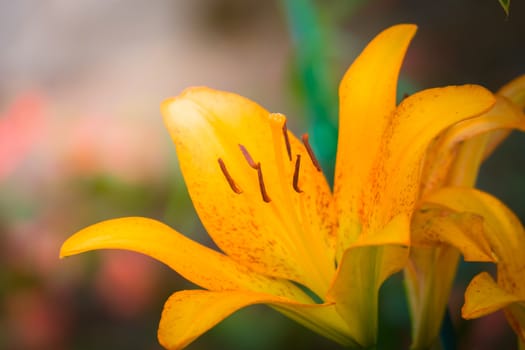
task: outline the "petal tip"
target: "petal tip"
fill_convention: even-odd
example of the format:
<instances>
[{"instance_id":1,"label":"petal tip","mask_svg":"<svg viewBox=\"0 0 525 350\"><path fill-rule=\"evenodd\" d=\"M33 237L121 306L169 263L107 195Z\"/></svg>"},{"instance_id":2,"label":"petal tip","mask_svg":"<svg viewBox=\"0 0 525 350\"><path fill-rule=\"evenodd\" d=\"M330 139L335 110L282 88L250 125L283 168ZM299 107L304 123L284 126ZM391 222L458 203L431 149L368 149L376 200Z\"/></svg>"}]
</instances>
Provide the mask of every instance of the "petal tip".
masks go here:
<instances>
[{"instance_id":1,"label":"petal tip","mask_svg":"<svg viewBox=\"0 0 525 350\"><path fill-rule=\"evenodd\" d=\"M417 25L409 23L403 23L401 24L397 24L389 27L382 31L378 36L387 36L391 35L395 37L401 37L405 38L409 41L413 38L418 28Z\"/></svg>"},{"instance_id":2,"label":"petal tip","mask_svg":"<svg viewBox=\"0 0 525 350\"><path fill-rule=\"evenodd\" d=\"M395 25L394 25L389 28L393 30L405 31L408 33L413 32L411 33L415 33L417 31L418 27L416 24L410 23L403 23Z\"/></svg>"},{"instance_id":3,"label":"petal tip","mask_svg":"<svg viewBox=\"0 0 525 350\"><path fill-rule=\"evenodd\" d=\"M189 87L184 89L181 93L176 96L169 97L162 101L160 105L161 114L166 118L171 114L170 110L180 102L180 101L192 99L196 95L209 93L208 94L216 92L212 89L204 86L195 86L193 87Z\"/></svg>"},{"instance_id":4,"label":"petal tip","mask_svg":"<svg viewBox=\"0 0 525 350\"><path fill-rule=\"evenodd\" d=\"M76 234L70 236L62 245L60 248L59 255L59 259L63 259L65 258L79 253L83 251L80 250L75 248L74 237L75 239Z\"/></svg>"}]
</instances>

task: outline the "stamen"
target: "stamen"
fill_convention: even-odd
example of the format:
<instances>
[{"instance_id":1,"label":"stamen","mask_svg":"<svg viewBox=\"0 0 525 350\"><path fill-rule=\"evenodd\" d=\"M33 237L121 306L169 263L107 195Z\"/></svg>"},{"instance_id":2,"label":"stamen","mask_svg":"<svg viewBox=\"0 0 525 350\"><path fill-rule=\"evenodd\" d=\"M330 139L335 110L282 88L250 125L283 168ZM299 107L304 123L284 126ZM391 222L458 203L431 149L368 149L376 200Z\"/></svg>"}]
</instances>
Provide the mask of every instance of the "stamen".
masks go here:
<instances>
[{"instance_id":1,"label":"stamen","mask_svg":"<svg viewBox=\"0 0 525 350\"><path fill-rule=\"evenodd\" d=\"M269 201L270 203L271 199L268 194L265 187L263 177L261 165L260 163L257 163L257 167L256 167L258 174L258 179L260 187L260 191L262 196L263 201L268 203Z\"/></svg>"},{"instance_id":2,"label":"stamen","mask_svg":"<svg viewBox=\"0 0 525 350\"><path fill-rule=\"evenodd\" d=\"M304 145L311 160L317 171L322 171L321 167L317 159L316 158L314 153L309 143L309 137L306 133L302 135L302 140Z\"/></svg>"},{"instance_id":3,"label":"stamen","mask_svg":"<svg viewBox=\"0 0 525 350\"><path fill-rule=\"evenodd\" d=\"M289 160L291 161L292 160L291 147L289 140L287 129L286 120L285 120L282 127L282 130L284 137L286 148Z\"/></svg>"},{"instance_id":4,"label":"stamen","mask_svg":"<svg viewBox=\"0 0 525 350\"><path fill-rule=\"evenodd\" d=\"M257 163L255 163L253 159L247 150L243 145L239 144L239 147L243 155L248 163L253 169L257 169L258 166Z\"/></svg>"},{"instance_id":5,"label":"stamen","mask_svg":"<svg viewBox=\"0 0 525 350\"><path fill-rule=\"evenodd\" d=\"M226 166L224 162L221 158L218 158L218 162L221 170L232 190L237 194L239 194L243 192L241 188L236 184L232 177L227 170Z\"/></svg>"},{"instance_id":6,"label":"stamen","mask_svg":"<svg viewBox=\"0 0 525 350\"><path fill-rule=\"evenodd\" d=\"M303 192L299 187L298 183L299 179L299 173L301 158L300 154L297 154L295 163L295 167L293 177L293 186L294 190L298 193L302 193Z\"/></svg>"}]
</instances>

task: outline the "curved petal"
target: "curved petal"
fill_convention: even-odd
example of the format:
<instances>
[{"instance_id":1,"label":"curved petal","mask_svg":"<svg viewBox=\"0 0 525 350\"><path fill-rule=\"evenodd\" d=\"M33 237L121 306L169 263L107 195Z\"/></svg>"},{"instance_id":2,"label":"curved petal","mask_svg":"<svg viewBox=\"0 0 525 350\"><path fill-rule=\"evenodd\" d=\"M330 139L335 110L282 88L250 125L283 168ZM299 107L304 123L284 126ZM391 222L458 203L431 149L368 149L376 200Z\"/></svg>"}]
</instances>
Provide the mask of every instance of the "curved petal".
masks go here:
<instances>
[{"instance_id":1,"label":"curved petal","mask_svg":"<svg viewBox=\"0 0 525 350\"><path fill-rule=\"evenodd\" d=\"M327 297L327 301L334 302L338 312L354 332L354 338L365 348L375 346L377 339L378 295L382 283L391 275L404 267L408 257L408 248L397 246L355 246L346 250L341 261L336 277Z\"/></svg>"},{"instance_id":2,"label":"curved petal","mask_svg":"<svg viewBox=\"0 0 525 350\"><path fill-rule=\"evenodd\" d=\"M426 204L413 214L411 229L412 237L412 245L429 247L447 244L456 248L462 253L466 261L480 261L493 262L495 258L493 256L490 245L485 236L483 225L483 217L475 214L466 212L462 213L458 213L440 205L430 205ZM431 253L428 258L432 258Z\"/></svg>"},{"instance_id":3,"label":"curved petal","mask_svg":"<svg viewBox=\"0 0 525 350\"><path fill-rule=\"evenodd\" d=\"M525 107L525 75L521 75L503 86L497 93L508 98L518 105L521 109Z\"/></svg>"},{"instance_id":4,"label":"curved petal","mask_svg":"<svg viewBox=\"0 0 525 350\"><path fill-rule=\"evenodd\" d=\"M525 74L505 84L497 93L498 95L506 98L513 103L519 113L521 113L521 119L523 119L525 104ZM502 141L510 134L511 130L505 130L492 131L489 136L486 147L485 154L486 159ZM523 127L523 121L521 124L520 130L525 131Z\"/></svg>"},{"instance_id":5,"label":"curved petal","mask_svg":"<svg viewBox=\"0 0 525 350\"><path fill-rule=\"evenodd\" d=\"M506 308L504 310L505 315L509 323L512 328L516 333L519 338L518 341L521 342L525 342L525 300L522 300L518 303L512 303Z\"/></svg>"},{"instance_id":6,"label":"curved petal","mask_svg":"<svg viewBox=\"0 0 525 350\"><path fill-rule=\"evenodd\" d=\"M464 145L464 142L482 134L489 133L490 135L489 139L477 147L473 147L480 150L483 158L487 158L508 133L513 129L517 129L525 131L525 116L518 106L502 96L496 96L496 103L492 108L481 116L463 121L451 127L436 140L428 150L423 171L423 175L422 192L428 192L446 182L448 177L450 177L450 169L458 152L460 145ZM474 173L474 179L477 172L479 164L474 164L474 169L465 169L464 162L455 161L462 167L462 173L469 172ZM467 157L472 158L470 154ZM499 132L501 129L503 133Z\"/></svg>"},{"instance_id":7,"label":"curved petal","mask_svg":"<svg viewBox=\"0 0 525 350\"><path fill-rule=\"evenodd\" d=\"M486 272L482 272L473 278L466 290L465 295L465 303L462 308L462 317L468 319L477 318L494 312L505 307L514 302L523 301L516 296L507 292L496 284L493 278Z\"/></svg>"},{"instance_id":8,"label":"curved petal","mask_svg":"<svg viewBox=\"0 0 525 350\"><path fill-rule=\"evenodd\" d=\"M405 285L407 293L412 323L412 349L430 349L435 343L439 333L456 272L460 255L456 249L448 246L434 247L410 247L410 258L405 269Z\"/></svg>"},{"instance_id":9,"label":"curved petal","mask_svg":"<svg viewBox=\"0 0 525 350\"><path fill-rule=\"evenodd\" d=\"M235 262L228 257L189 239L163 223L150 219L138 217L130 217L109 220L92 225L78 232L65 241L61 248L60 256L64 257L98 249L123 249L137 252L147 255L164 263L190 281L206 289L221 291L237 289L264 292L286 297L304 302L311 301L299 289L289 282L261 275Z\"/></svg>"},{"instance_id":10,"label":"curved petal","mask_svg":"<svg viewBox=\"0 0 525 350\"><path fill-rule=\"evenodd\" d=\"M415 94L404 100L394 113L395 81L407 46L414 33L415 26L395 26L380 34L365 50L351 67L341 85L341 120L334 190L339 216L344 218L340 223L339 240L339 254L355 240L361 232L370 233L379 232L382 227L397 215L409 216L417 198L421 163L426 149L431 141L446 128L460 121L477 116L490 108L494 103L494 98L490 92L478 86L468 86L431 89Z\"/></svg>"},{"instance_id":11,"label":"curved petal","mask_svg":"<svg viewBox=\"0 0 525 350\"><path fill-rule=\"evenodd\" d=\"M525 231L518 218L498 199L486 193L470 188L444 188L431 194L426 200L431 203L437 203L459 212L470 212L481 216L484 220L485 235L492 249L497 260L498 284L506 291L521 297L525 297L525 286L523 282L525 278L525 260L523 253L525 246Z\"/></svg>"},{"instance_id":12,"label":"curved petal","mask_svg":"<svg viewBox=\"0 0 525 350\"><path fill-rule=\"evenodd\" d=\"M204 225L213 239L222 250L234 259L264 274L290 279L304 284L319 293L325 292L333 271L333 259L327 245L331 233L325 227L334 225L330 221L330 210L331 194L323 174L316 169L304 146L286 130L284 116L270 113L255 103L235 94L217 91L206 88L188 89L178 97L167 100L162 106L164 119L176 146L181 169L194 205ZM309 223L322 224L321 227L309 227ZM322 220L310 220L310 216L319 216Z\"/></svg>"},{"instance_id":13,"label":"curved petal","mask_svg":"<svg viewBox=\"0 0 525 350\"><path fill-rule=\"evenodd\" d=\"M498 200L490 195L471 188L453 188L449 187L437 190L425 198L426 201L447 207L463 215L467 213L472 213L483 218L483 232L490 246L497 265L498 281L497 285L489 274L483 273L475 277L467 289L465 296L465 304L462 310L464 318L473 318L483 316L504 307L508 320L518 335L523 336L523 332L525 321L521 305L514 302L523 302L525 298L524 288L523 284L525 264L522 253L525 246L525 233L521 224L514 214Z\"/></svg>"},{"instance_id":14,"label":"curved petal","mask_svg":"<svg viewBox=\"0 0 525 350\"><path fill-rule=\"evenodd\" d=\"M169 298L165 305L159 327L158 334L160 343L169 350L182 349L199 336L236 311L250 305L263 303L272 306L298 321L307 327L343 345L355 345L354 341L348 337L348 329L335 311L333 305L300 304L286 299L264 294L238 291L220 292L214 292L199 290L187 290L175 293Z\"/></svg>"},{"instance_id":15,"label":"curved petal","mask_svg":"<svg viewBox=\"0 0 525 350\"><path fill-rule=\"evenodd\" d=\"M491 107L494 101L492 94L482 87L467 85L425 90L409 97L404 100L393 115L390 127L381 140L381 151L377 154L366 181L357 195L359 202L358 212L361 235L375 235L390 221L401 215L404 221L408 221L418 198L420 182L420 171L425 151L432 139L447 127L462 120L473 117ZM351 243L348 228L355 224L351 223L352 217L342 216L341 221L342 238L338 248L342 252ZM344 198L338 196L337 201L341 202ZM407 231L402 237L410 235ZM398 244L405 244L404 240Z\"/></svg>"},{"instance_id":16,"label":"curved petal","mask_svg":"<svg viewBox=\"0 0 525 350\"><path fill-rule=\"evenodd\" d=\"M339 89L340 102L338 147L334 183L334 192L339 216L344 216L349 219L340 223L340 239L347 246L356 239L360 230L359 221L359 211L361 207L361 193L363 189L369 190L369 175L375 158L380 151L381 140L396 106L396 86L401 65L409 44L416 31L416 25L397 25L387 29L374 38L349 68L342 80Z\"/></svg>"},{"instance_id":17,"label":"curved petal","mask_svg":"<svg viewBox=\"0 0 525 350\"><path fill-rule=\"evenodd\" d=\"M425 152L430 142L444 129L462 120L474 117L482 113L492 106L494 102L493 94L481 87L470 85L430 89L417 93L405 99L400 105L393 116L391 128L384 136L382 140L382 150L370 175L370 185L363 190L361 197L364 214L363 221L380 227L399 214L409 214L413 209L418 197L419 190L420 170Z\"/></svg>"}]
</instances>

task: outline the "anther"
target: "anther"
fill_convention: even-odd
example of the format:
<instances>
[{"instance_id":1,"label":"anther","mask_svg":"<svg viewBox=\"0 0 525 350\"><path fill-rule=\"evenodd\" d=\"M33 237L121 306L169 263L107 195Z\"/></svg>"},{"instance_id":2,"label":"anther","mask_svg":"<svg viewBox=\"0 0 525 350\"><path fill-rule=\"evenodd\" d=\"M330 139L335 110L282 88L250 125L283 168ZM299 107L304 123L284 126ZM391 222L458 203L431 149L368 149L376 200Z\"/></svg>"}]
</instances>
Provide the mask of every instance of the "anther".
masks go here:
<instances>
[{"instance_id":1,"label":"anther","mask_svg":"<svg viewBox=\"0 0 525 350\"><path fill-rule=\"evenodd\" d=\"M285 142L287 154L290 161L292 160L291 147L288 135L286 120L285 120L282 127L282 130Z\"/></svg>"},{"instance_id":2,"label":"anther","mask_svg":"<svg viewBox=\"0 0 525 350\"><path fill-rule=\"evenodd\" d=\"M300 189L298 184L299 180L299 174L301 158L300 154L297 154L296 158L294 171L293 178L293 186L294 190L298 193L302 193L303 191Z\"/></svg>"},{"instance_id":3,"label":"anther","mask_svg":"<svg viewBox=\"0 0 525 350\"><path fill-rule=\"evenodd\" d=\"M306 133L302 135L302 140L304 145L311 160L317 171L322 171L322 169L317 159L316 158L314 153L309 143L309 137Z\"/></svg>"},{"instance_id":4,"label":"anther","mask_svg":"<svg viewBox=\"0 0 525 350\"><path fill-rule=\"evenodd\" d=\"M242 193L242 189L236 184L232 177L229 173L224 162L221 158L218 158L218 162L221 170L227 181L233 191L234 192L238 194Z\"/></svg>"},{"instance_id":5,"label":"anther","mask_svg":"<svg viewBox=\"0 0 525 350\"><path fill-rule=\"evenodd\" d=\"M257 169L257 166L259 165L256 164L251 156L247 150L243 145L239 144L239 147L243 155L248 163L253 169Z\"/></svg>"},{"instance_id":6,"label":"anther","mask_svg":"<svg viewBox=\"0 0 525 350\"><path fill-rule=\"evenodd\" d=\"M271 199L268 194L265 187L263 178L262 169L260 163L257 163L257 167L256 167L258 175L258 179L261 193L263 201L268 203L269 201L270 203Z\"/></svg>"}]
</instances>

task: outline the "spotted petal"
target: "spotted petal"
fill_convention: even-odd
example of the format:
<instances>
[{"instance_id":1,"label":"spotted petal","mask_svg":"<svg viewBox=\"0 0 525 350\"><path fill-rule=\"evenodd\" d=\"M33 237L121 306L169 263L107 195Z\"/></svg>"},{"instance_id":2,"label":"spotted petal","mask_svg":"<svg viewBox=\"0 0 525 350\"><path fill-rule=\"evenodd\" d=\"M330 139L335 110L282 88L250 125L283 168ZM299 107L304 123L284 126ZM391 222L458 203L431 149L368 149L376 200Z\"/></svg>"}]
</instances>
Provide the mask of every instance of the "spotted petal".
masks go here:
<instances>
[{"instance_id":1,"label":"spotted petal","mask_svg":"<svg viewBox=\"0 0 525 350\"><path fill-rule=\"evenodd\" d=\"M482 272L473 278L466 290L465 295L465 303L462 308L462 317L469 319L476 318L490 314L503 308L514 302L525 301L501 288L487 272Z\"/></svg>"},{"instance_id":2,"label":"spotted petal","mask_svg":"<svg viewBox=\"0 0 525 350\"><path fill-rule=\"evenodd\" d=\"M334 191L337 208L340 217L347 217L340 223L339 238L339 256L344 249L357 239L361 229L360 221L363 208L361 192L373 190L370 186L370 171L377 155L380 151L381 140L389 122L390 117L396 106L396 88L400 68L409 44L416 31L416 25L398 25L385 30L369 43L365 49L347 71L340 84L339 91L340 104L339 117L339 132L334 184Z\"/></svg>"},{"instance_id":3,"label":"spotted petal","mask_svg":"<svg viewBox=\"0 0 525 350\"><path fill-rule=\"evenodd\" d=\"M164 263L190 281L204 288L217 291L237 289L264 292L287 297L308 303L310 299L296 287L289 282L261 275L239 264L228 257L193 241L166 225L155 220L138 217L130 217L104 221L90 226L81 230L66 240L61 248L60 256L65 257L96 249L122 249L142 253Z\"/></svg>"},{"instance_id":4,"label":"spotted petal","mask_svg":"<svg viewBox=\"0 0 525 350\"><path fill-rule=\"evenodd\" d=\"M454 183L466 185L468 182L473 183L476 177L481 160L487 158L512 129L525 130L525 115L518 106L503 96L497 96L496 104L486 113L478 117L461 122L453 126L439 137L432 145L427 154L423 175L422 192L428 192L444 183L449 183L452 176L460 173L463 178L468 178L472 180L460 181L454 178ZM477 143L473 146L464 146L466 140ZM462 168L455 172L451 169L455 163ZM479 161L473 163L473 167L467 165L478 157ZM473 140L474 137L485 137L487 140ZM458 155L465 159L459 160ZM480 155L472 154L476 152Z\"/></svg>"},{"instance_id":5,"label":"spotted petal","mask_svg":"<svg viewBox=\"0 0 525 350\"><path fill-rule=\"evenodd\" d=\"M166 349L182 349L199 336L236 311L250 305L263 303L270 305L311 329L343 345L350 346L356 346L355 341L347 336L348 332L347 327L335 310L333 305L325 304L302 304L279 297L258 293L238 291L215 292L200 290L187 290L174 293L168 300L165 305L158 332L159 341Z\"/></svg>"},{"instance_id":6,"label":"spotted petal","mask_svg":"<svg viewBox=\"0 0 525 350\"><path fill-rule=\"evenodd\" d=\"M474 117L488 110L495 102L491 93L479 86L467 85L425 90L407 98L395 109L396 82L401 61L415 30L415 26L401 25L389 28L374 39L354 63L346 74L340 87L341 105L341 123L334 189L338 213L341 218L339 236L339 255L362 235L373 235L378 233L399 214L407 222L418 198L421 164L427 148L431 141L446 128L460 121ZM406 231L399 243L407 243L409 235Z\"/></svg>"},{"instance_id":7,"label":"spotted petal","mask_svg":"<svg viewBox=\"0 0 525 350\"><path fill-rule=\"evenodd\" d=\"M477 190L466 188L445 188L434 193L430 198L432 202L441 204L459 212L470 212L482 216L485 222L484 228L487 239L489 241L497 262L497 282L496 284L488 274L481 274L474 278L465 295L465 304L463 311L465 317L478 317L489 313L503 307L510 324L523 341L525 341L525 314L524 310L525 294L525 286L522 282L525 278L525 260L522 253L525 248L525 231L519 220L506 206L493 196Z\"/></svg>"},{"instance_id":8,"label":"spotted petal","mask_svg":"<svg viewBox=\"0 0 525 350\"><path fill-rule=\"evenodd\" d=\"M186 91L178 97L166 101L162 107L164 118L176 146L182 172L194 205L207 231L220 248L234 259L264 274L294 280L323 295L327 288L333 273L333 250L330 246L334 217L330 210L331 194L323 175L316 167L306 148L289 132L284 129L285 116L271 114L255 103L235 94L217 91L206 88L194 88Z\"/></svg>"},{"instance_id":9,"label":"spotted petal","mask_svg":"<svg viewBox=\"0 0 525 350\"><path fill-rule=\"evenodd\" d=\"M425 204L413 216L411 227L412 233L412 246L421 247L419 246L427 247L448 245L457 248L463 255L466 261L482 261L493 262L494 258L491 251L490 245L486 238L483 226L483 217L469 212L463 213L458 213L445 207L438 205ZM428 255L429 259L433 255L429 253Z\"/></svg>"},{"instance_id":10,"label":"spotted petal","mask_svg":"<svg viewBox=\"0 0 525 350\"><path fill-rule=\"evenodd\" d=\"M491 195L475 189L467 188L444 188L435 192L427 198L428 202L442 205L458 212L469 212L483 217L485 234L495 256L498 268L498 283L509 292L525 297L525 286L522 282L525 278L525 260L522 253L525 248L525 232L518 218L500 201Z\"/></svg>"}]
</instances>

